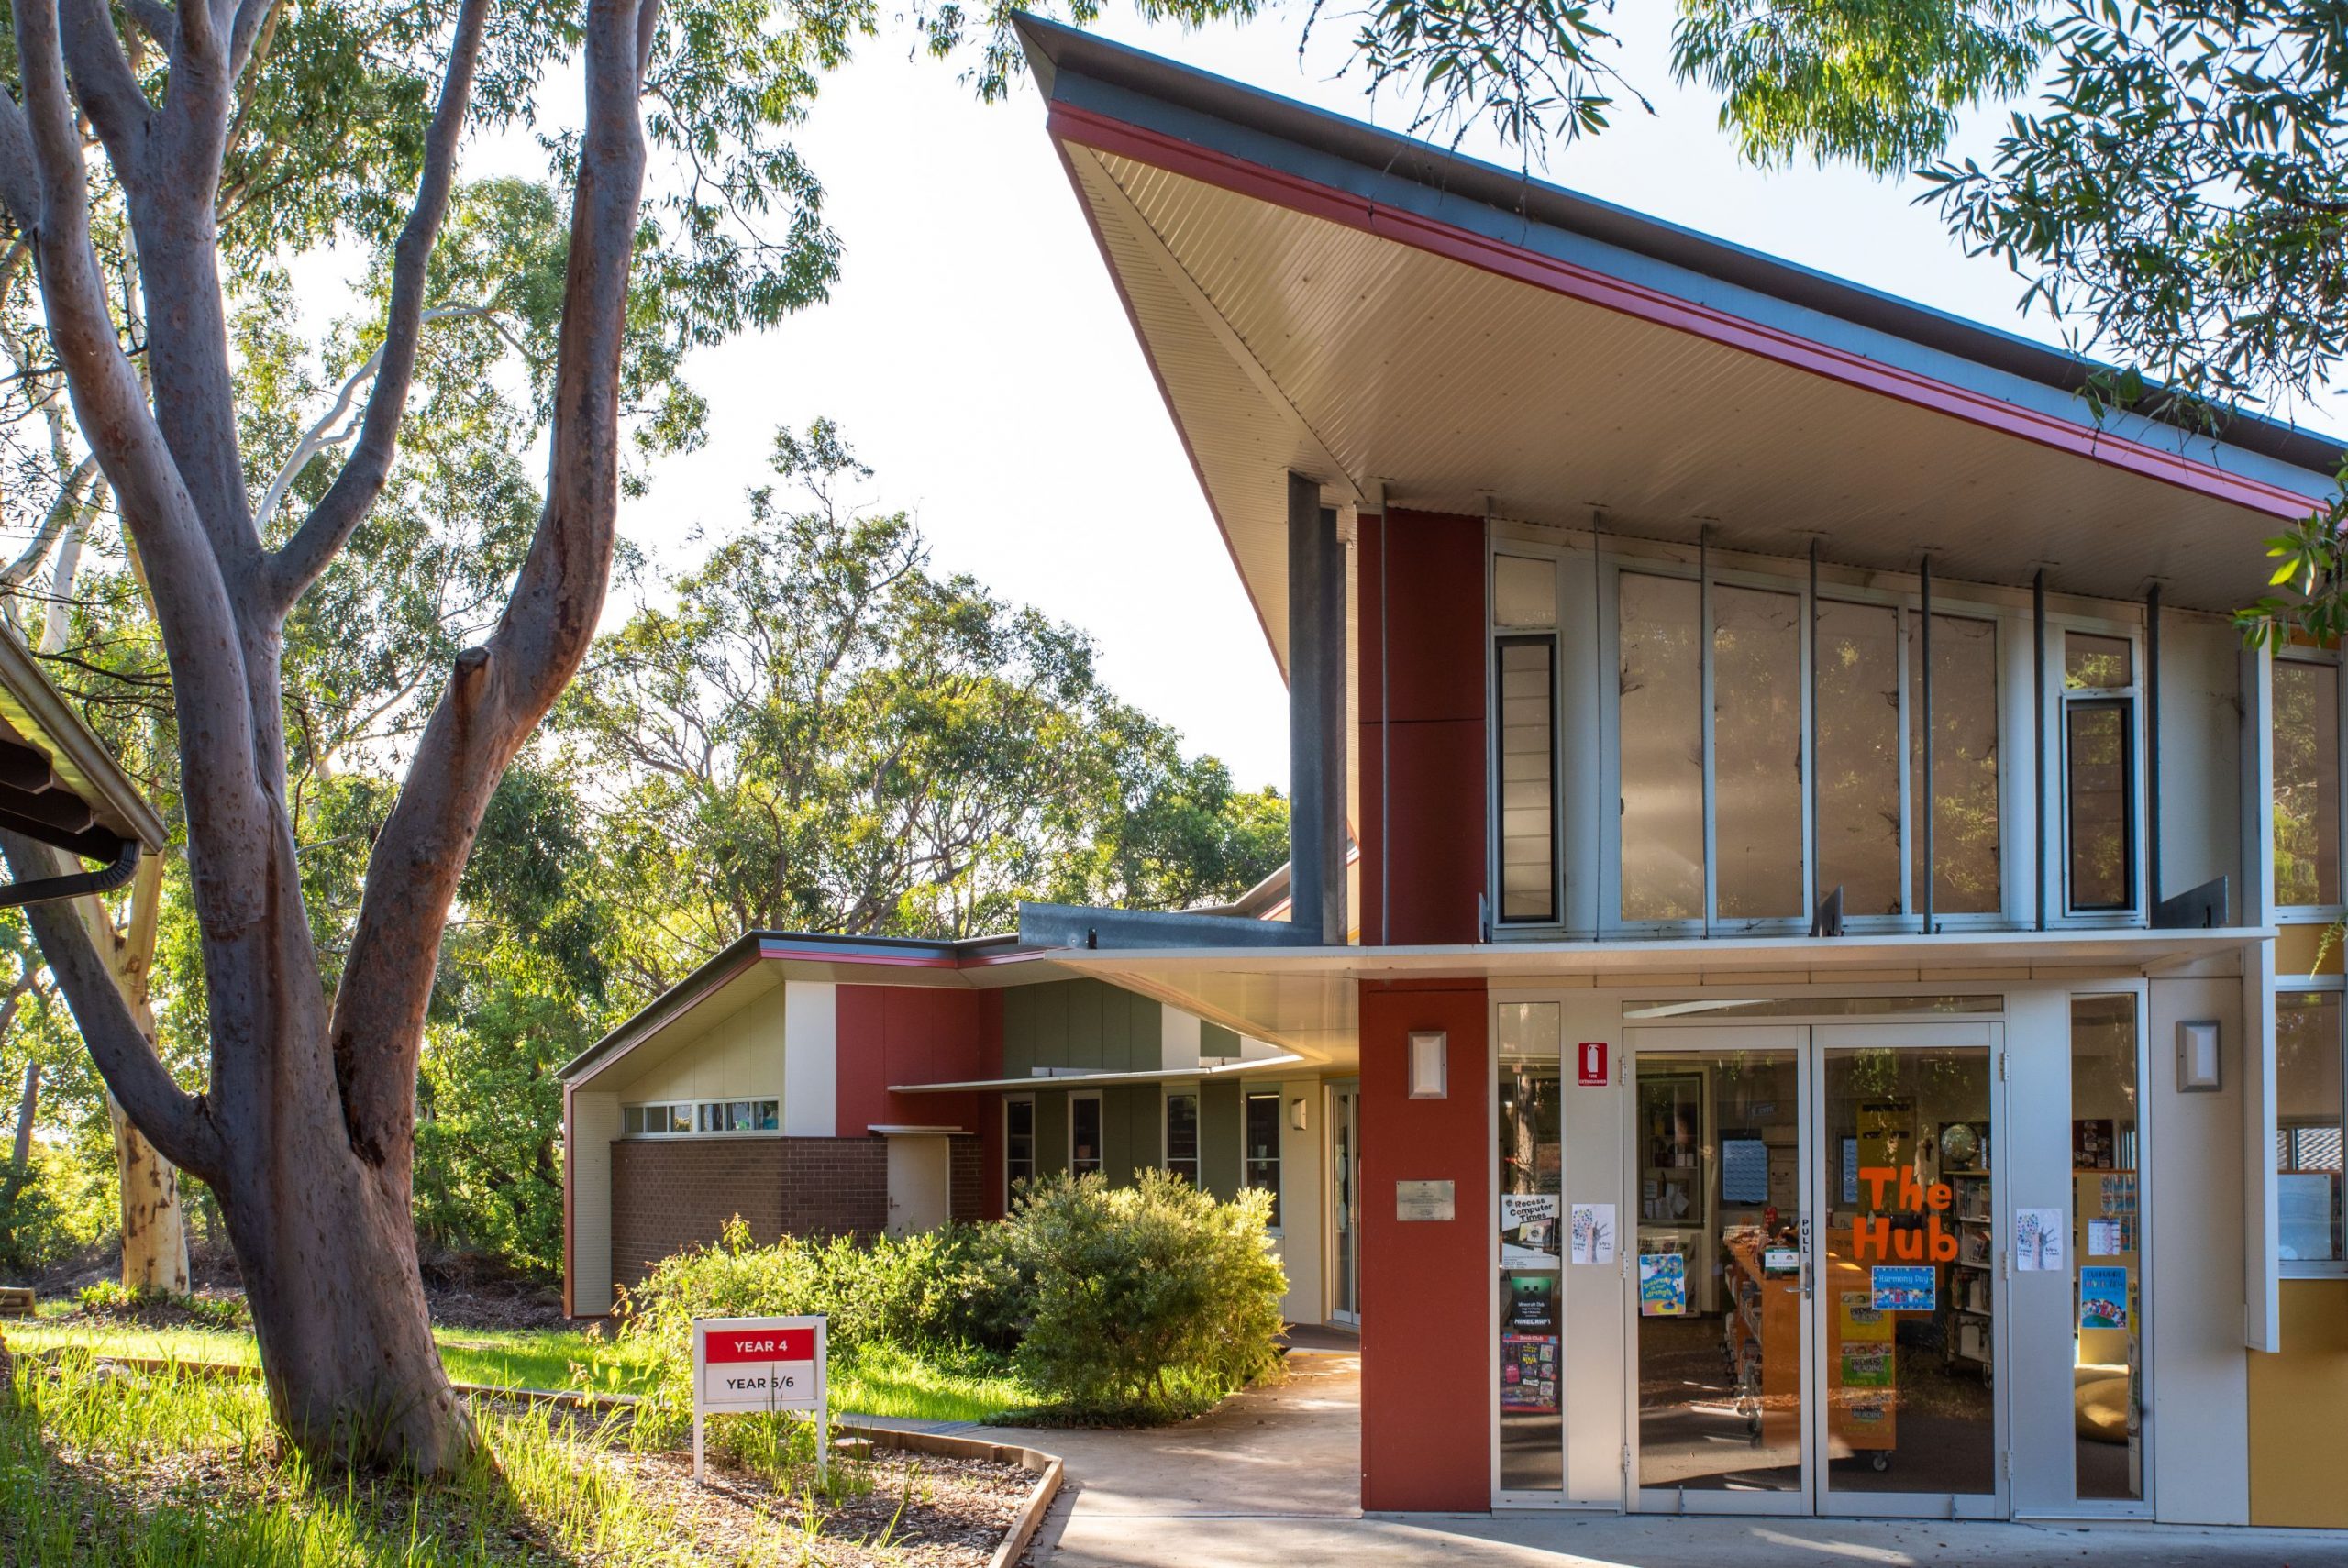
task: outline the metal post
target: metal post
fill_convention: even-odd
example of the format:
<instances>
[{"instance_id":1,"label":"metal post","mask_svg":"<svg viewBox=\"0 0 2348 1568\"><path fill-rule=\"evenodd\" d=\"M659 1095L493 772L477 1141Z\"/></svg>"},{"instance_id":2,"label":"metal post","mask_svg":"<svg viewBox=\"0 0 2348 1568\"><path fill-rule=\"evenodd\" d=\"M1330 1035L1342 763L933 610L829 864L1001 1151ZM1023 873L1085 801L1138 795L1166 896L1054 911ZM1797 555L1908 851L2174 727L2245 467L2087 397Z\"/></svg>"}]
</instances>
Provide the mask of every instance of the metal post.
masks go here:
<instances>
[{"instance_id":1,"label":"metal post","mask_svg":"<svg viewBox=\"0 0 2348 1568\"><path fill-rule=\"evenodd\" d=\"M1818 588L1818 539L1813 534L1809 546L1809 603L1805 627L1804 657L1806 667L1804 786L1808 799L1808 842L1803 878L1806 902L1813 916L1824 894L1818 867L1822 852L1818 771L1818 723L1817 660L1819 609Z\"/></svg>"},{"instance_id":2,"label":"metal post","mask_svg":"<svg viewBox=\"0 0 2348 1568\"><path fill-rule=\"evenodd\" d=\"M1380 484L1379 488L1379 723L1380 753L1379 796L1379 944L1393 944L1390 922L1390 872L1393 850L1390 830L1391 772L1390 767L1391 730L1390 669L1390 624L1388 612L1390 513Z\"/></svg>"},{"instance_id":3,"label":"metal post","mask_svg":"<svg viewBox=\"0 0 2348 1568\"><path fill-rule=\"evenodd\" d=\"M1921 567L1921 689L1922 711L1922 752L1923 814L1922 832L1923 863L1922 887L1919 898L1922 933L1931 935L1933 926L1936 856L1934 834L1936 810L1933 687L1933 632L1931 566L1928 553Z\"/></svg>"},{"instance_id":4,"label":"metal post","mask_svg":"<svg viewBox=\"0 0 2348 1568\"><path fill-rule=\"evenodd\" d=\"M2048 929L2046 887L2049 874L2047 819L2049 812L2047 795L2047 617L2043 568L2034 574L2032 589L2033 623L2032 752L2034 786L2034 845L2035 929L2043 932Z\"/></svg>"},{"instance_id":5,"label":"metal post","mask_svg":"<svg viewBox=\"0 0 2348 1568\"><path fill-rule=\"evenodd\" d=\"M2148 897L2143 905L2148 920L2163 898L2161 794L2160 663L2161 585L2156 581L2148 586L2146 600L2147 646L2145 677L2143 685L2146 738L2147 857Z\"/></svg>"},{"instance_id":6,"label":"metal post","mask_svg":"<svg viewBox=\"0 0 2348 1568\"><path fill-rule=\"evenodd\" d=\"M1711 933L1717 882L1717 840L1715 817L1714 675L1708 546L1709 524L1700 527L1700 597L1697 648L1700 664L1700 704L1701 719L1702 807L1701 836L1703 861L1701 897L1703 934L1708 940Z\"/></svg>"}]
</instances>

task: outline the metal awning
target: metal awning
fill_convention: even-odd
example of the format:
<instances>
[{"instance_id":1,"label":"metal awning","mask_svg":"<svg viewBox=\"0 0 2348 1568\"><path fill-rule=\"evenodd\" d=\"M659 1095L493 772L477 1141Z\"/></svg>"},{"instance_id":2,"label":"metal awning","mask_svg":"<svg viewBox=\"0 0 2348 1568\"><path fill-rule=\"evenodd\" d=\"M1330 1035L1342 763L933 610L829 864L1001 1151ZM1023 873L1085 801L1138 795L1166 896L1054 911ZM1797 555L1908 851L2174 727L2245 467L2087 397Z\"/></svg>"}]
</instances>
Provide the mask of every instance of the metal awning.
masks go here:
<instances>
[{"instance_id":1,"label":"metal awning","mask_svg":"<svg viewBox=\"0 0 2348 1568\"><path fill-rule=\"evenodd\" d=\"M1040 1088L1089 1088L1097 1087L1205 1081L1261 1076L1284 1077L1283 1068L1313 1066L1299 1055L1286 1054L1275 1056L1253 1058L1206 1066L1124 1072L1063 1072L1016 1077L890 1086L890 1093L907 1094L982 1091L1017 1092Z\"/></svg>"},{"instance_id":2,"label":"metal awning","mask_svg":"<svg viewBox=\"0 0 2348 1568\"><path fill-rule=\"evenodd\" d=\"M0 907L108 890L128 880L141 851L161 853L169 838L161 817L108 750L48 679L30 651L11 628L0 624L0 827L103 866L104 869L0 886Z\"/></svg>"}]
</instances>

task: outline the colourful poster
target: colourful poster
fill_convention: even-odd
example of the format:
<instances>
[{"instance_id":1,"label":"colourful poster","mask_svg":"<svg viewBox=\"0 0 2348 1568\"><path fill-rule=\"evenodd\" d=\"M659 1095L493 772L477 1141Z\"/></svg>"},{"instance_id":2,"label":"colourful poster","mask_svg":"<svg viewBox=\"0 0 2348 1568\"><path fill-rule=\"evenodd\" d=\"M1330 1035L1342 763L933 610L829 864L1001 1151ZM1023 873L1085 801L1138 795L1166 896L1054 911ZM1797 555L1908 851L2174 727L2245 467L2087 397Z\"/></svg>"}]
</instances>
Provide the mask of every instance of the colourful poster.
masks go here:
<instances>
[{"instance_id":1,"label":"colourful poster","mask_svg":"<svg viewBox=\"0 0 2348 1568\"><path fill-rule=\"evenodd\" d=\"M2129 1270L2124 1267L2083 1267L2079 1272L2079 1325L2082 1329L2125 1330L2129 1324Z\"/></svg>"},{"instance_id":2,"label":"colourful poster","mask_svg":"<svg viewBox=\"0 0 2348 1568\"><path fill-rule=\"evenodd\" d=\"M2058 1271L2064 1266L2065 1213L2060 1208L2021 1208L2015 1211L2015 1267L2021 1271Z\"/></svg>"},{"instance_id":3,"label":"colourful poster","mask_svg":"<svg viewBox=\"0 0 2348 1568\"><path fill-rule=\"evenodd\" d=\"M1936 1304L1936 1271L1933 1265L1877 1265L1871 1267L1871 1306L1878 1311L1933 1311Z\"/></svg>"},{"instance_id":4,"label":"colourful poster","mask_svg":"<svg viewBox=\"0 0 2348 1568\"><path fill-rule=\"evenodd\" d=\"M1553 1336L1502 1335L1501 1343L1500 1403L1502 1410L1549 1414L1558 1409L1558 1341Z\"/></svg>"},{"instance_id":5,"label":"colourful poster","mask_svg":"<svg viewBox=\"0 0 2348 1568\"><path fill-rule=\"evenodd\" d=\"M1570 1262L1576 1264L1612 1264L1615 1260L1614 1208L1612 1204L1575 1203L1571 1207L1570 1239Z\"/></svg>"},{"instance_id":6,"label":"colourful poster","mask_svg":"<svg viewBox=\"0 0 2348 1568\"><path fill-rule=\"evenodd\" d=\"M1686 1257L1676 1253L1639 1255L1639 1300L1641 1316L1678 1316L1686 1314Z\"/></svg>"}]
</instances>

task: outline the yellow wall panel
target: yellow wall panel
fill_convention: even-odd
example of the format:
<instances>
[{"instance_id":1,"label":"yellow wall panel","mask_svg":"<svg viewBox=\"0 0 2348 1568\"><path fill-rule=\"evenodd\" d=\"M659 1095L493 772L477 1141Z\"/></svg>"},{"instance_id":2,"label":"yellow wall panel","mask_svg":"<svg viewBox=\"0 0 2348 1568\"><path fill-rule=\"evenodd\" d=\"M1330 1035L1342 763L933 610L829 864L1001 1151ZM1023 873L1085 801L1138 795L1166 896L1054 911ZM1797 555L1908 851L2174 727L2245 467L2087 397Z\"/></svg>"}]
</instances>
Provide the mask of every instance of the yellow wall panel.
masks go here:
<instances>
[{"instance_id":1,"label":"yellow wall panel","mask_svg":"<svg viewBox=\"0 0 2348 1568\"><path fill-rule=\"evenodd\" d=\"M2251 1522L2260 1526L2348 1528L2348 1489L2341 1482L2348 1471L2348 1280L2285 1279L2281 1284L2281 1353L2250 1355Z\"/></svg>"}]
</instances>

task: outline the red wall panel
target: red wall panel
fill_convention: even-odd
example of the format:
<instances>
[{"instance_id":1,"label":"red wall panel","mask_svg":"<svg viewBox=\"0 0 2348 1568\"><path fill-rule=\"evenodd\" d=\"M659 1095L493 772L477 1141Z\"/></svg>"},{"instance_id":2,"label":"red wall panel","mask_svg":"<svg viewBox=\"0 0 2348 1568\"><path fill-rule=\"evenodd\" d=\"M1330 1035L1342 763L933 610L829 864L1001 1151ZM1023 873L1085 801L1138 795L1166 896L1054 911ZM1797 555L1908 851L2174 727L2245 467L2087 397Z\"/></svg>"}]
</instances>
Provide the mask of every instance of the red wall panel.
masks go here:
<instances>
[{"instance_id":1,"label":"red wall panel","mask_svg":"<svg viewBox=\"0 0 2348 1568\"><path fill-rule=\"evenodd\" d=\"M1486 992L1480 978L1399 985L1362 982L1359 996L1364 1187L1362 1231L1362 1507L1378 1511L1486 1511L1490 1505L1492 1278L1490 1264L1491 1156ZM1448 1033L1448 1094L1439 1100L1408 1098L1408 1033L1432 1028ZM1398 1221L1394 1184L1401 1179L1453 1181L1456 1216L1451 1221Z\"/></svg>"},{"instance_id":2,"label":"red wall panel","mask_svg":"<svg viewBox=\"0 0 2348 1568\"><path fill-rule=\"evenodd\" d=\"M874 1124L951 1125L980 1132L980 1094L899 1096L889 1093L889 1085L974 1080L997 1077L1001 1059L1001 1002L997 996L958 988L840 985L836 992L836 1131L841 1137L856 1137ZM990 1002L993 1025L989 1032Z\"/></svg>"},{"instance_id":3,"label":"red wall panel","mask_svg":"<svg viewBox=\"0 0 2348 1568\"><path fill-rule=\"evenodd\" d=\"M1362 517L1357 561L1360 811L1362 934L1372 945L1476 942L1478 900L1485 887L1487 810L1485 532L1479 519L1397 510L1384 517Z\"/></svg>"}]
</instances>

